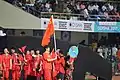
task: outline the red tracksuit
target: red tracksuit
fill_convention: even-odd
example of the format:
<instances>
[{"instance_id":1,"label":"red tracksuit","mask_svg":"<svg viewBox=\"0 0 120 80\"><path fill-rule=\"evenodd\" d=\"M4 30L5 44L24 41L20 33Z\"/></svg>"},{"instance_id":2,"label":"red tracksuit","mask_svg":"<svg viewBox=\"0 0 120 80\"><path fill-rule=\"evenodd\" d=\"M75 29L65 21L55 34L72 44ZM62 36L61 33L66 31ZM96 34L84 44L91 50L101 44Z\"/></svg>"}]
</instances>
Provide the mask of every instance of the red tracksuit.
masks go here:
<instances>
[{"instance_id":1,"label":"red tracksuit","mask_svg":"<svg viewBox=\"0 0 120 80\"><path fill-rule=\"evenodd\" d=\"M21 57L22 56L13 54L12 57L12 79L15 80L19 80L20 76L21 64L20 66L21 61Z\"/></svg>"},{"instance_id":2,"label":"red tracksuit","mask_svg":"<svg viewBox=\"0 0 120 80\"><path fill-rule=\"evenodd\" d=\"M48 59L52 59L52 56L48 53L43 53L43 66L44 76L44 80L52 80L52 63L47 60Z\"/></svg>"},{"instance_id":3,"label":"red tracksuit","mask_svg":"<svg viewBox=\"0 0 120 80\"><path fill-rule=\"evenodd\" d=\"M43 66L42 68L43 64L43 60L42 56L37 56L36 59L36 67L39 67L40 71L37 71L37 75L35 76L40 77L43 75Z\"/></svg>"},{"instance_id":4,"label":"red tracksuit","mask_svg":"<svg viewBox=\"0 0 120 80\"><path fill-rule=\"evenodd\" d=\"M2 55L0 55L0 70L2 70Z\"/></svg>"},{"instance_id":5,"label":"red tracksuit","mask_svg":"<svg viewBox=\"0 0 120 80\"><path fill-rule=\"evenodd\" d=\"M8 55L4 54L2 55L3 63L3 77L7 79L9 78L9 72L10 68L12 65L10 63L11 58L12 59L11 55L7 54Z\"/></svg>"},{"instance_id":6,"label":"red tracksuit","mask_svg":"<svg viewBox=\"0 0 120 80\"><path fill-rule=\"evenodd\" d=\"M32 76L36 76L36 64L35 60L36 62L35 57L32 57L32 59L30 63L30 69L31 67L30 75Z\"/></svg>"},{"instance_id":7,"label":"red tracksuit","mask_svg":"<svg viewBox=\"0 0 120 80\"><path fill-rule=\"evenodd\" d=\"M25 70L24 75L25 76L24 79L26 80L28 75L30 75L31 69L31 65L30 64L32 60L32 58L31 54L26 54L25 57L25 61L24 72Z\"/></svg>"},{"instance_id":8,"label":"red tracksuit","mask_svg":"<svg viewBox=\"0 0 120 80\"><path fill-rule=\"evenodd\" d=\"M64 71L65 63L64 57L61 57L61 58L55 61L55 67L57 72L60 73L65 74L65 69Z\"/></svg>"},{"instance_id":9,"label":"red tracksuit","mask_svg":"<svg viewBox=\"0 0 120 80\"><path fill-rule=\"evenodd\" d=\"M0 75L4 74L2 72L3 68L2 63L2 55L0 55ZM0 80L4 80L2 76L0 76Z\"/></svg>"}]
</instances>

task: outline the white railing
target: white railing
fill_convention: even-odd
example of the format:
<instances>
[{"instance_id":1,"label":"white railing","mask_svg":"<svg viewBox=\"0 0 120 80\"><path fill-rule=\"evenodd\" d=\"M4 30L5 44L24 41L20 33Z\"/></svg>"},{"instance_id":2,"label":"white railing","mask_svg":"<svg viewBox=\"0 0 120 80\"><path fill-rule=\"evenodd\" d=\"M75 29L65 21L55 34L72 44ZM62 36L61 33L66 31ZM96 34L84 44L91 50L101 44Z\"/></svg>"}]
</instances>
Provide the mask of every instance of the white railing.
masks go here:
<instances>
[{"instance_id":1,"label":"white railing","mask_svg":"<svg viewBox=\"0 0 120 80\"><path fill-rule=\"evenodd\" d=\"M63 19L67 20L71 19L76 20L86 20L90 21L88 20L97 21L120 21L120 16L114 15L110 15L107 17L104 15L90 15L86 18L85 19L84 14L77 14L67 13L63 13L49 12L41 12L40 18L48 18L52 15L55 17L53 18L59 19Z\"/></svg>"}]
</instances>

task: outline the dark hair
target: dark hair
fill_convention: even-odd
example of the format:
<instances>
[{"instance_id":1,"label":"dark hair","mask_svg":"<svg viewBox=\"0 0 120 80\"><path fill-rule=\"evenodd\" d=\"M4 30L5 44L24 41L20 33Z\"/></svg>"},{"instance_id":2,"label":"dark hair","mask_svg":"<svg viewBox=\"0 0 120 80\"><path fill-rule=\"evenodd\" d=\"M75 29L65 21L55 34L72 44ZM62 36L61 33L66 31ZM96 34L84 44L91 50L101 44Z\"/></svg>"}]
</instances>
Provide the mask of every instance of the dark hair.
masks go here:
<instances>
[{"instance_id":1,"label":"dark hair","mask_svg":"<svg viewBox=\"0 0 120 80\"><path fill-rule=\"evenodd\" d=\"M10 48L15 50L15 47L12 47Z\"/></svg>"},{"instance_id":2,"label":"dark hair","mask_svg":"<svg viewBox=\"0 0 120 80\"><path fill-rule=\"evenodd\" d=\"M63 54L63 51L60 50L59 53L62 54Z\"/></svg>"},{"instance_id":3,"label":"dark hair","mask_svg":"<svg viewBox=\"0 0 120 80\"><path fill-rule=\"evenodd\" d=\"M34 48L30 49L30 51L35 49L32 49Z\"/></svg>"},{"instance_id":4,"label":"dark hair","mask_svg":"<svg viewBox=\"0 0 120 80\"><path fill-rule=\"evenodd\" d=\"M70 55L68 55L65 57L65 61L68 61L70 59Z\"/></svg>"},{"instance_id":5,"label":"dark hair","mask_svg":"<svg viewBox=\"0 0 120 80\"><path fill-rule=\"evenodd\" d=\"M45 49L50 47L51 46L47 45L44 47Z\"/></svg>"}]
</instances>

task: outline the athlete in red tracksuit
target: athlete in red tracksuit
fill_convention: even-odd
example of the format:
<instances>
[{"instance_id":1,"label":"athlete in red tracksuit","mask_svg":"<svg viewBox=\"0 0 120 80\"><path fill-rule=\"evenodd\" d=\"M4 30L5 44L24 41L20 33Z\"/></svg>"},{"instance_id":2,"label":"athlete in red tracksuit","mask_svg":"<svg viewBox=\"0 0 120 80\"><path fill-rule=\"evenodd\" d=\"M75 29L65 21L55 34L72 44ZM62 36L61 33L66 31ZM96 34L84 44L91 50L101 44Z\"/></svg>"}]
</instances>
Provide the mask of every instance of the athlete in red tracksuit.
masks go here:
<instances>
[{"instance_id":1,"label":"athlete in red tracksuit","mask_svg":"<svg viewBox=\"0 0 120 80\"><path fill-rule=\"evenodd\" d=\"M2 55L0 55L0 80L4 80L3 77L2 73L3 74L2 72L3 70L2 61Z\"/></svg>"},{"instance_id":2,"label":"athlete in red tracksuit","mask_svg":"<svg viewBox=\"0 0 120 80\"><path fill-rule=\"evenodd\" d=\"M37 80L41 80L40 79L43 74L43 69L42 67L43 63L42 65L43 61L42 63L43 58L42 60L42 55L40 55L40 51L38 49L36 52L35 64L36 66L36 72Z\"/></svg>"},{"instance_id":3,"label":"athlete in red tracksuit","mask_svg":"<svg viewBox=\"0 0 120 80\"><path fill-rule=\"evenodd\" d=\"M55 62L55 68L58 74L57 75L57 80L64 80L65 70L64 69L65 65L65 61L64 57L62 53L62 51L60 51L58 55L58 57L56 61Z\"/></svg>"},{"instance_id":4,"label":"athlete in red tracksuit","mask_svg":"<svg viewBox=\"0 0 120 80\"><path fill-rule=\"evenodd\" d=\"M20 79L21 67L22 58L21 55L17 53L13 53L12 56L12 79L15 80L19 80Z\"/></svg>"},{"instance_id":5,"label":"athlete in red tracksuit","mask_svg":"<svg viewBox=\"0 0 120 80\"><path fill-rule=\"evenodd\" d=\"M25 56L24 59L25 64L24 67L24 80L26 80L29 75L30 75L31 69L31 65L30 64L32 60L32 54L31 56L30 51L27 51Z\"/></svg>"},{"instance_id":6,"label":"athlete in red tracksuit","mask_svg":"<svg viewBox=\"0 0 120 80\"><path fill-rule=\"evenodd\" d=\"M4 54L2 55L3 63L3 74L4 80L9 80L9 72L11 68L12 70L12 58L10 54L9 53L8 49L6 47L4 50Z\"/></svg>"},{"instance_id":7,"label":"athlete in red tracksuit","mask_svg":"<svg viewBox=\"0 0 120 80\"><path fill-rule=\"evenodd\" d=\"M36 62L35 58L36 56L34 50L31 50L32 59L30 63L30 66L31 70L30 74L32 77L36 77L36 66L35 63L36 65L35 60Z\"/></svg>"},{"instance_id":8,"label":"athlete in red tracksuit","mask_svg":"<svg viewBox=\"0 0 120 80\"><path fill-rule=\"evenodd\" d=\"M57 59L57 57L55 58L52 57L50 53L50 49L47 45L45 48L46 50L43 54L43 66L44 76L44 80L52 80L52 62Z\"/></svg>"}]
</instances>

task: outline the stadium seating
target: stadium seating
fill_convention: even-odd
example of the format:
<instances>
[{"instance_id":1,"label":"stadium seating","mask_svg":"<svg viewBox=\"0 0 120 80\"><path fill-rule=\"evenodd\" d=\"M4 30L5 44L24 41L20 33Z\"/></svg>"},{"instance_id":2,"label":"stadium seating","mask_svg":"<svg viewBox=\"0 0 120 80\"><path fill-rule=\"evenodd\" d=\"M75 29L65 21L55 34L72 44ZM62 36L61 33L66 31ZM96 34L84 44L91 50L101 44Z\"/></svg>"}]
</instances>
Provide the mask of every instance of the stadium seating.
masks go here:
<instances>
[{"instance_id":1,"label":"stadium seating","mask_svg":"<svg viewBox=\"0 0 120 80\"><path fill-rule=\"evenodd\" d=\"M98 1L98 2L86 0L82 1L70 0L66 1L58 0L43 0L45 2L42 2L42 0L29 0L26 2L26 0L4 0L7 1L15 6L19 7L27 12L28 12L40 18L43 17L47 18L48 17L52 14L55 15L55 18L66 19L83 20L101 21L120 21L120 9L119 2L111 1L113 2L107 2L100 0L95 0Z\"/></svg>"}]
</instances>

